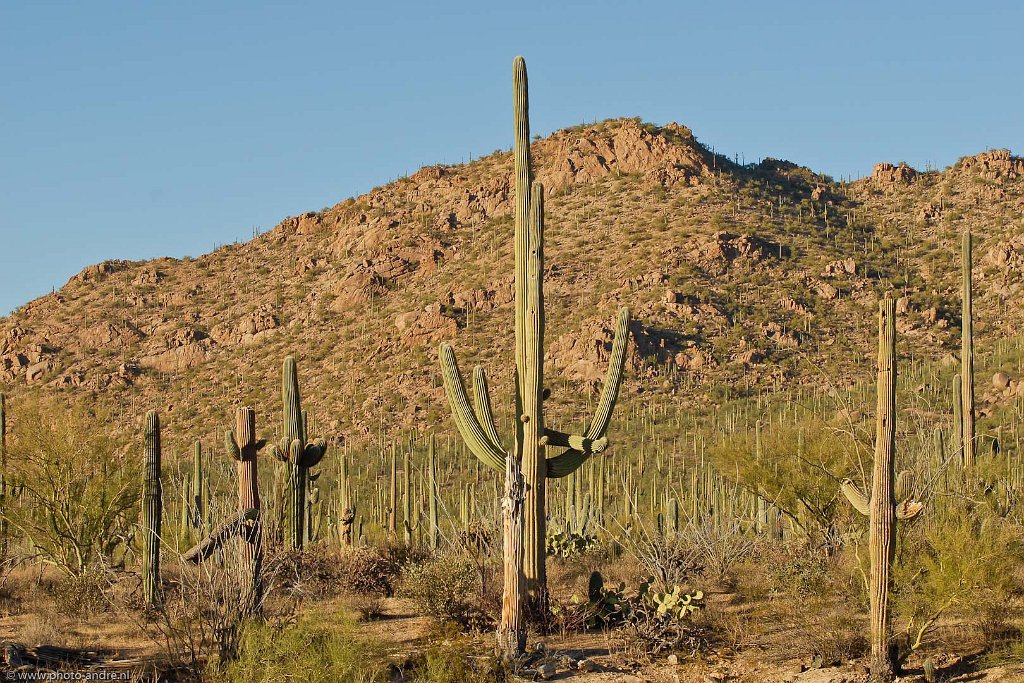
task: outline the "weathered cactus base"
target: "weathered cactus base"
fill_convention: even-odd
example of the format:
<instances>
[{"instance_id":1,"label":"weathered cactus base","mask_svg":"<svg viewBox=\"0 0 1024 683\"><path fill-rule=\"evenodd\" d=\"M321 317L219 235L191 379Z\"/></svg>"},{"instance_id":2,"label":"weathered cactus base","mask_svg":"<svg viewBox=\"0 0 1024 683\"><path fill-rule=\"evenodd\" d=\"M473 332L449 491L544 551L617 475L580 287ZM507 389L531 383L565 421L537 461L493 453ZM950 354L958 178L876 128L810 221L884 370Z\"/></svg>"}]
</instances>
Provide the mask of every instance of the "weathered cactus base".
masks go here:
<instances>
[{"instance_id":1,"label":"weathered cactus base","mask_svg":"<svg viewBox=\"0 0 1024 683\"><path fill-rule=\"evenodd\" d=\"M495 652L497 657L503 661L513 661L525 653L527 639L525 630L499 628L496 632L496 645Z\"/></svg>"},{"instance_id":2,"label":"weathered cactus base","mask_svg":"<svg viewBox=\"0 0 1024 683\"><path fill-rule=\"evenodd\" d=\"M891 683L897 678L897 671L893 664L896 657L896 648L892 646L884 656L872 658L870 665L869 683Z\"/></svg>"}]
</instances>

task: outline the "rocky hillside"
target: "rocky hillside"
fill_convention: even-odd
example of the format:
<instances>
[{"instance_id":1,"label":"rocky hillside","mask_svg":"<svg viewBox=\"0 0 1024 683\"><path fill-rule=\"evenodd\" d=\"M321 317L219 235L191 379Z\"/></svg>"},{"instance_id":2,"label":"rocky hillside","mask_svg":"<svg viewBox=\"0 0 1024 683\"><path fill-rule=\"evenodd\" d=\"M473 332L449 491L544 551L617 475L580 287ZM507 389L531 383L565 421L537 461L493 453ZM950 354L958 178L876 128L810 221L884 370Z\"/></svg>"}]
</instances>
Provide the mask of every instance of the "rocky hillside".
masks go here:
<instances>
[{"instance_id":1,"label":"rocky hillside","mask_svg":"<svg viewBox=\"0 0 1024 683\"><path fill-rule=\"evenodd\" d=\"M877 296L885 290L898 293L902 353L939 358L956 352L959 341L959 233L969 225L975 232L976 332L982 352L1018 332L1024 315L1017 303L1024 266L1024 161L1001 149L966 158L944 171L920 172L905 165L878 164L872 176L844 185L792 163L772 160L741 167L711 153L682 125L655 127L628 118L560 131L534 145L537 174L547 190L548 379L566 422L578 419L601 379L610 346L613 312L625 303L635 314L626 401L660 396L704 410L728 395L801 384L850 382L870 371ZM484 363L501 397L511 380L512 318L512 162L510 153L500 152L462 166L435 166L322 211L296 215L247 243L230 245L193 260L107 261L82 271L55 293L30 302L0 322L0 389L17 397L38 390L55 391L109 405L129 424L146 408L160 409L169 431L186 439L217 432L236 403L255 404L267 429L278 423L280 363L285 354L297 355L306 403L312 407L321 432L357 442L404 430L450 427L437 370L436 342L452 340L464 365ZM1016 381L999 390L1014 393Z\"/></svg>"}]
</instances>

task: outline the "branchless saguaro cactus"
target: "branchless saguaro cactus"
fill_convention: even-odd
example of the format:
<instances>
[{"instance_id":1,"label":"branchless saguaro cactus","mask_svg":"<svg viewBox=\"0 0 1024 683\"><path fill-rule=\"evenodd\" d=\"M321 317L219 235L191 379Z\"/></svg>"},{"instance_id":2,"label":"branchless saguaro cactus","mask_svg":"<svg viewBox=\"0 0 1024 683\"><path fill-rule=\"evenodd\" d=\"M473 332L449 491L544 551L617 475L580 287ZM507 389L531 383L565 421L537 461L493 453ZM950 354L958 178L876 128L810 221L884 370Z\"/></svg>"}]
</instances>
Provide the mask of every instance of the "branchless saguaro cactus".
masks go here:
<instances>
[{"instance_id":1,"label":"branchless saguaro cactus","mask_svg":"<svg viewBox=\"0 0 1024 683\"><path fill-rule=\"evenodd\" d=\"M156 411L150 411L145 415L144 438L144 455L142 529L143 554L142 577L144 598L147 604L155 604L159 601L160 578L160 562L162 495L160 476L161 462L160 423Z\"/></svg>"},{"instance_id":2,"label":"branchless saguaro cactus","mask_svg":"<svg viewBox=\"0 0 1024 683\"><path fill-rule=\"evenodd\" d=\"M972 256L972 235L969 229L963 233L962 254L962 303L961 398L962 403L961 414L962 455L964 468L969 469L975 465L976 452L975 433L973 327Z\"/></svg>"},{"instance_id":3,"label":"branchless saguaro cactus","mask_svg":"<svg viewBox=\"0 0 1024 683\"><path fill-rule=\"evenodd\" d=\"M196 529L204 529L206 523L208 491L205 476L205 469L203 463L203 457L202 444L200 440L196 440L194 444L193 457L193 471L191 483L191 490L192 526Z\"/></svg>"},{"instance_id":4,"label":"branchless saguaro cactus","mask_svg":"<svg viewBox=\"0 0 1024 683\"><path fill-rule=\"evenodd\" d=\"M388 530L390 537L394 540L397 534L397 524L398 490L397 467L397 452L395 444L391 443L390 450L389 505L388 512Z\"/></svg>"},{"instance_id":5,"label":"branchless saguaro cactus","mask_svg":"<svg viewBox=\"0 0 1024 683\"><path fill-rule=\"evenodd\" d=\"M247 571L244 597L247 601L250 611L258 611L262 603L262 567L263 563L262 522L260 511L257 458L259 450L265 446L265 441L256 439L256 411L250 407L239 407L236 412L235 430L225 430L225 446L228 454L235 459L238 478L238 513L253 511L252 518L243 524L243 560Z\"/></svg>"},{"instance_id":6,"label":"branchless saguaro cactus","mask_svg":"<svg viewBox=\"0 0 1024 683\"><path fill-rule=\"evenodd\" d=\"M340 495L338 518L339 536L344 546L352 546L354 541L353 536L353 526L355 519L355 506L353 502L348 466L348 455L346 446L346 451L339 460L338 490Z\"/></svg>"},{"instance_id":7,"label":"branchless saguaro cactus","mask_svg":"<svg viewBox=\"0 0 1024 683\"><path fill-rule=\"evenodd\" d=\"M439 352L444 386L456 425L470 450L485 464L504 473L507 456L520 461L525 487L523 562L529 602L534 610L547 609L545 561L545 478L566 476L608 445L605 435L621 382L628 339L629 311L625 307L619 312L608 372L596 412L586 431L580 435L565 434L545 427L543 408L544 309L543 304L543 186L532 181L526 63L521 57L515 58L513 68L515 199L515 369L516 401L515 432L511 447L499 437L493 419L484 369L475 367L473 381L475 407L470 404L451 345L442 342ZM562 453L547 459L546 447L562 448Z\"/></svg>"},{"instance_id":8,"label":"branchless saguaro cactus","mask_svg":"<svg viewBox=\"0 0 1024 683\"><path fill-rule=\"evenodd\" d=\"M841 490L858 511L869 516L870 607L871 679L874 683L887 683L895 678L895 657L890 645L890 626L888 604L890 585L890 570L895 551L895 524L897 519L910 519L917 515L923 507L921 503L906 499L897 505L894 480L896 419L896 357L895 302L887 297L880 303L879 322L879 346L878 353L876 438L870 500L848 479L842 482ZM909 489L910 472L900 474L901 489Z\"/></svg>"},{"instance_id":9,"label":"branchless saguaro cactus","mask_svg":"<svg viewBox=\"0 0 1024 683\"><path fill-rule=\"evenodd\" d=\"M5 398L4 394L0 392L0 553L6 553L8 545L8 528L6 519L4 515L7 511L6 507L9 503L7 486L8 484L6 456L6 425Z\"/></svg>"},{"instance_id":10,"label":"branchless saguaro cactus","mask_svg":"<svg viewBox=\"0 0 1024 683\"><path fill-rule=\"evenodd\" d=\"M305 419L302 411L295 358L289 356L284 359L282 380L283 424L284 434L279 445L273 447L273 455L283 461L287 468L289 497L287 507L288 516L287 527L288 544L295 549L302 549L307 532L307 505L306 498L310 468L314 467L321 461L327 450L326 439L307 442Z\"/></svg>"},{"instance_id":11,"label":"branchless saguaro cactus","mask_svg":"<svg viewBox=\"0 0 1024 683\"><path fill-rule=\"evenodd\" d=\"M428 444L427 477L428 494L427 492L429 535L428 543L430 548L437 549L439 541L439 512L438 499L439 495L436 456L436 437L431 433Z\"/></svg>"}]
</instances>

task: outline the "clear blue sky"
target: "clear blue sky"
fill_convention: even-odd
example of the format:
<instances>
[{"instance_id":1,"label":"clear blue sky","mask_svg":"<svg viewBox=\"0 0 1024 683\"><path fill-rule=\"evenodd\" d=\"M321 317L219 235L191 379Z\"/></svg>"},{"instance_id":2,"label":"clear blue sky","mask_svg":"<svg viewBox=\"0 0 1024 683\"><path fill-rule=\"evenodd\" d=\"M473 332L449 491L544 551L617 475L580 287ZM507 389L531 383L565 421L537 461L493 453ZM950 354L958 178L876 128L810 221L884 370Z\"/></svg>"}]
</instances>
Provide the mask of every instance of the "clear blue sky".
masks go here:
<instances>
[{"instance_id":1,"label":"clear blue sky","mask_svg":"<svg viewBox=\"0 0 1024 683\"><path fill-rule=\"evenodd\" d=\"M638 116L658 124L678 120L722 153L786 158L837 177L867 174L877 160L947 165L963 155L1003 146L1020 153L1024 103L1021 44L1024 11L1017 2L625 2L281 2L57 2L9 0L0 11L0 315L60 285L84 266L110 258L198 255L221 243L248 239L254 226L266 230L288 215L319 209L431 163L460 161L511 145L511 58L523 53L530 69L532 126L538 134L603 117Z\"/></svg>"}]
</instances>

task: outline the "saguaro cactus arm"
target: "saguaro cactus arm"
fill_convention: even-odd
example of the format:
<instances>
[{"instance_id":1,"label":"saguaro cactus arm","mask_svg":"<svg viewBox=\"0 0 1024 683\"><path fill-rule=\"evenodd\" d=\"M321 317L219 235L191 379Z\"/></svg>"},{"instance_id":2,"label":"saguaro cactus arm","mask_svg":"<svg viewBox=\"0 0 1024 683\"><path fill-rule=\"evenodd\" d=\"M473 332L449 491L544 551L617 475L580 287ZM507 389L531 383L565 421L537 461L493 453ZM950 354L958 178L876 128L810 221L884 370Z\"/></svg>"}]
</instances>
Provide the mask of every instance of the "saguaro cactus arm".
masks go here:
<instances>
[{"instance_id":1,"label":"saguaro cactus arm","mask_svg":"<svg viewBox=\"0 0 1024 683\"><path fill-rule=\"evenodd\" d=\"M550 428L545 428L545 437L542 437L541 445L569 448L590 453L599 453L605 450L608 445L608 440L605 436L596 440L592 440L584 436L564 433Z\"/></svg>"},{"instance_id":2,"label":"saguaro cactus arm","mask_svg":"<svg viewBox=\"0 0 1024 683\"><path fill-rule=\"evenodd\" d=\"M869 516L871 501L850 479L844 479L841 484L840 490L857 511L865 516ZM897 519L904 520L912 519L923 510L925 504L908 497L895 506L895 515ZM913 475L908 469L900 472L898 479L904 479Z\"/></svg>"},{"instance_id":3,"label":"saguaro cactus arm","mask_svg":"<svg viewBox=\"0 0 1024 683\"><path fill-rule=\"evenodd\" d=\"M501 440L497 432L493 417L486 375L482 366L476 366L474 369L473 382L475 413L482 428L493 445L503 452L506 450L501 447Z\"/></svg>"},{"instance_id":4,"label":"saguaro cactus arm","mask_svg":"<svg viewBox=\"0 0 1024 683\"><path fill-rule=\"evenodd\" d=\"M302 450L301 456L298 462L301 466L308 468L316 466L322 459L326 453L327 449L327 443L325 439L319 439L306 445Z\"/></svg>"},{"instance_id":5,"label":"saguaro cactus arm","mask_svg":"<svg viewBox=\"0 0 1024 683\"><path fill-rule=\"evenodd\" d=\"M563 439L561 434L547 430L545 437L549 445L565 445L570 448L557 456L547 459L547 478L560 478L570 474L581 466L591 454L601 452L608 445L605 436L621 385L628 343L630 315L629 309L624 307L619 311L608 371L596 411L590 425L582 437L573 436Z\"/></svg>"},{"instance_id":6,"label":"saguaro cactus arm","mask_svg":"<svg viewBox=\"0 0 1024 683\"><path fill-rule=\"evenodd\" d=\"M870 501L866 495L849 479L844 479L841 484L840 490L858 512L867 517L870 513Z\"/></svg>"},{"instance_id":7,"label":"saguaro cactus arm","mask_svg":"<svg viewBox=\"0 0 1024 683\"><path fill-rule=\"evenodd\" d=\"M506 454L490 439L473 410L461 378L454 352L450 344L444 342L438 347L444 387L457 428L470 450L485 464L496 470L504 471Z\"/></svg>"},{"instance_id":8,"label":"saguaro cactus arm","mask_svg":"<svg viewBox=\"0 0 1024 683\"><path fill-rule=\"evenodd\" d=\"M235 435L235 431L228 428L225 432L225 449L228 455L236 460L244 459ZM267 444L266 439L260 439L255 441L254 446L254 453L262 450ZM272 446L272 450L275 455L280 452L276 446Z\"/></svg>"},{"instance_id":9,"label":"saguaro cactus arm","mask_svg":"<svg viewBox=\"0 0 1024 683\"><path fill-rule=\"evenodd\" d=\"M600 439L606 433L621 385L625 363L625 357L629 334L630 310L624 306L619 312L609 364L608 372L602 388L601 396L593 418L585 436L592 440Z\"/></svg>"}]
</instances>

